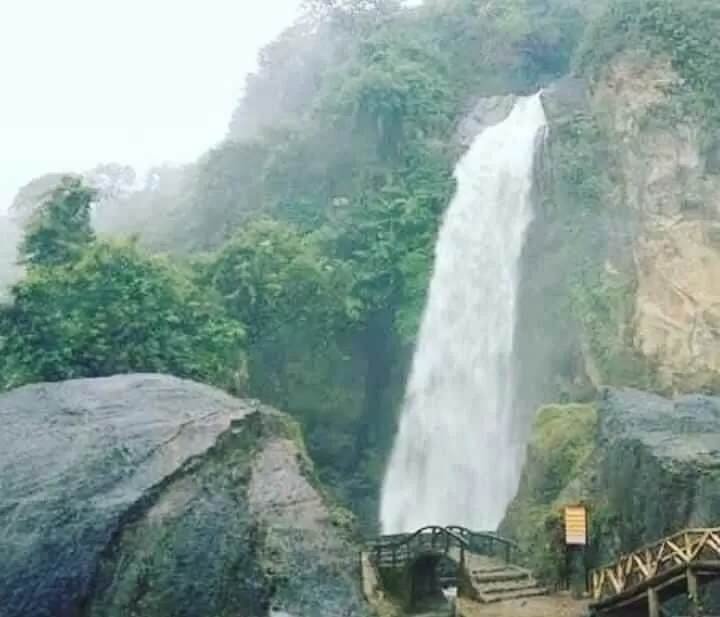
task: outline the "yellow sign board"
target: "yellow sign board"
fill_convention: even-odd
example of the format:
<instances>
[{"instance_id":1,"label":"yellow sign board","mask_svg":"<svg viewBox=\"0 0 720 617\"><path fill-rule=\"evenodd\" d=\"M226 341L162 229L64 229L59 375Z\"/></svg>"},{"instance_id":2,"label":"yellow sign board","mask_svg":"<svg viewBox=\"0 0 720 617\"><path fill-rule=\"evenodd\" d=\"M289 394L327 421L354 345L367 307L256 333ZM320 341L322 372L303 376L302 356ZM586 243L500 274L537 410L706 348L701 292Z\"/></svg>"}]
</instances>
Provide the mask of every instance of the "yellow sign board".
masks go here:
<instances>
[{"instance_id":1,"label":"yellow sign board","mask_svg":"<svg viewBox=\"0 0 720 617\"><path fill-rule=\"evenodd\" d=\"M565 541L567 545L587 545L587 510L585 506L581 505L575 506L565 506L564 510L565 532Z\"/></svg>"}]
</instances>

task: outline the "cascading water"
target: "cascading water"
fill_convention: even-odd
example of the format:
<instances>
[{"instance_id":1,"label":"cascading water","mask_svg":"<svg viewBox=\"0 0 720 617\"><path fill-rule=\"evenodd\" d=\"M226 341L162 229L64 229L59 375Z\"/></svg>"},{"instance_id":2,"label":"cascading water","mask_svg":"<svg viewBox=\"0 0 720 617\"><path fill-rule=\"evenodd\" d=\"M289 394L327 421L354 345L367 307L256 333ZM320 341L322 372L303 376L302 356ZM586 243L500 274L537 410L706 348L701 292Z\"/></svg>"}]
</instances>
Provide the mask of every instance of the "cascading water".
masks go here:
<instances>
[{"instance_id":1,"label":"cascading water","mask_svg":"<svg viewBox=\"0 0 720 617\"><path fill-rule=\"evenodd\" d=\"M383 485L380 516L383 533L407 532L429 524L460 525L479 530L495 530L518 485L525 444L518 441L518 423L525 421L515 408L512 358L519 280L519 260L532 214L531 193L535 153L547 123L539 94L519 99L507 119L482 131L456 167L457 191L444 217L436 248L435 264L397 434Z\"/></svg>"}]
</instances>

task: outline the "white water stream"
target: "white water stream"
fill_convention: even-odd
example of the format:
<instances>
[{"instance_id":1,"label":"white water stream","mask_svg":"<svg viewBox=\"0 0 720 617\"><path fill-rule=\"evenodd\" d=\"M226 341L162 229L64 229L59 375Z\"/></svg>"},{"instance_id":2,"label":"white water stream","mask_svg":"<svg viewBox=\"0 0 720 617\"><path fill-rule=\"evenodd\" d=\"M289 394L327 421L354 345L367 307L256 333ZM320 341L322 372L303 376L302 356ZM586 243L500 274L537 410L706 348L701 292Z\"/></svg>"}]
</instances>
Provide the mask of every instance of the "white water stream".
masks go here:
<instances>
[{"instance_id":1,"label":"white water stream","mask_svg":"<svg viewBox=\"0 0 720 617\"><path fill-rule=\"evenodd\" d=\"M539 94L519 99L509 116L502 122L486 129L479 135L456 167L457 191L445 215L436 248L434 269L397 433L383 486L380 515L383 534L405 532L427 525L461 525L476 530L495 530L518 486L525 445L518 438L518 423L528 421L520 416L514 402L515 387L512 360L519 278L519 262L532 212L531 195L534 158L547 124Z\"/></svg>"}]
</instances>

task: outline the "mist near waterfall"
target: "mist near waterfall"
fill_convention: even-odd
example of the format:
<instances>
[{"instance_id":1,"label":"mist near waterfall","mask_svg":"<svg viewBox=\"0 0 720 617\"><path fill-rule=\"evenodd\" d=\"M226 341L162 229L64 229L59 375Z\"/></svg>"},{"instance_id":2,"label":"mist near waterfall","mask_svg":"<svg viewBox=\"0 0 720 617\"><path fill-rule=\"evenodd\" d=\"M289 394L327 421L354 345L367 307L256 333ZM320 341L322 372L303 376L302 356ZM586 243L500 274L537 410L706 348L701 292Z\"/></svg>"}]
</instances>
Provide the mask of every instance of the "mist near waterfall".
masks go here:
<instances>
[{"instance_id":1,"label":"mist near waterfall","mask_svg":"<svg viewBox=\"0 0 720 617\"><path fill-rule=\"evenodd\" d=\"M0 299L4 299L7 295L9 286L17 280L21 274L21 268L16 264L17 260L17 248L20 242L21 232L20 228L16 221L10 216L4 213L0 212Z\"/></svg>"},{"instance_id":2,"label":"mist near waterfall","mask_svg":"<svg viewBox=\"0 0 720 617\"><path fill-rule=\"evenodd\" d=\"M435 264L397 432L382 489L380 517L383 534L407 532L429 524L465 526L477 530L493 530L499 524L519 482L525 447L520 422L526 422L515 405L513 350L519 281L519 262L528 226L533 216L531 194L535 154L547 127L540 94L519 99L506 120L483 130L456 167L457 190L445 214L435 250Z\"/></svg>"}]
</instances>

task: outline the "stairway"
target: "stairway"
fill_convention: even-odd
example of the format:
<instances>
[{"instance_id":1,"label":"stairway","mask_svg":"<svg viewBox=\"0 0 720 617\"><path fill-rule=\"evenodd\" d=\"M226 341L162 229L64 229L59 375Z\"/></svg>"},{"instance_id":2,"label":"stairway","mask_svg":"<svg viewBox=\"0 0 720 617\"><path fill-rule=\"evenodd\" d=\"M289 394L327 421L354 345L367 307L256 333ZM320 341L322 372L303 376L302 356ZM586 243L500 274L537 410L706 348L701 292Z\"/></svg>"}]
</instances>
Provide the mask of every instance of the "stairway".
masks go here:
<instances>
[{"instance_id":1,"label":"stairway","mask_svg":"<svg viewBox=\"0 0 720 617\"><path fill-rule=\"evenodd\" d=\"M544 595L548 594L549 590L541 586L533 577L529 570L490 558L474 554L467 554L466 559L466 568L474 589L477 593L479 601L483 603L492 603Z\"/></svg>"}]
</instances>

